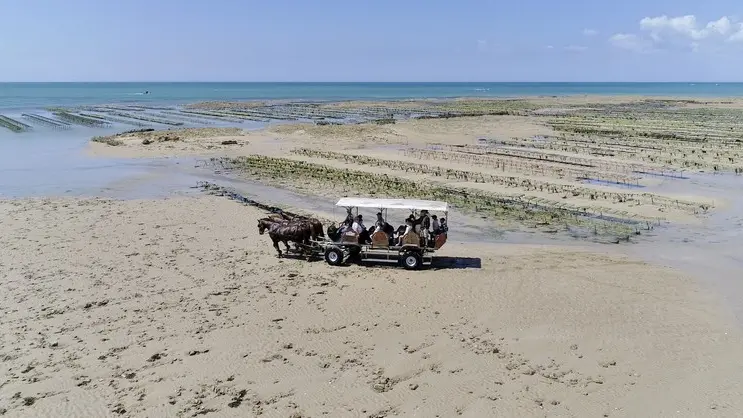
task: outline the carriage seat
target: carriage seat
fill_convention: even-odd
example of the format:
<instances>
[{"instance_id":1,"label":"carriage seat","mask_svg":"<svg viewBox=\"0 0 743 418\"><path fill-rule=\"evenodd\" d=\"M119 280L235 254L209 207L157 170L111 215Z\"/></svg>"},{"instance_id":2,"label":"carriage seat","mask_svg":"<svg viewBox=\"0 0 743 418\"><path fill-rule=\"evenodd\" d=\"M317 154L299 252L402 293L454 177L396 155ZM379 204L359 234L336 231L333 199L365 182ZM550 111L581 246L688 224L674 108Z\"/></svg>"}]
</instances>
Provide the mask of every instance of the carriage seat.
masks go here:
<instances>
[{"instance_id":1,"label":"carriage seat","mask_svg":"<svg viewBox=\"0 0 743 418\"><path fill-rule=\"evenodd\" d=\"M402 246L411 245L416 246L420 246L420 237L417 233L413 232L410 232L402 236Z\"/></svg>"},{"instance_id":2,"label":"carriage seat","mask_svg":"<svg viewBox=\"0 0 743 418\"><path fill-rule=\"evenodd\" d=\"M358 244L359 242L359 235L354 231L347 231L342 234L340 238L340 242L346 244Z\"/></svg>"},{"instance_id":3,"label":"carriage seat","mask_svg":"<svg viewBox=\"0 0 743 418\"><path fill-rule=\"evenodd\" d=\"M437 235L436 234L434 241L434 250L438 250L446 243L447 239L447 234L445 233L441 233Z\"/></svg>"},{"instance_id":4,"label":"carriage seat","mask_svg":"<svg viewBox=\"0 0 743 418\"><path fill-rule=\"evenodd\" d=\"M372 248L385 248L385 249L389 248L389 237L385 232L381 231L377 231L372 234L371 238L372 244Z\"/></svg>"}]
</instances>

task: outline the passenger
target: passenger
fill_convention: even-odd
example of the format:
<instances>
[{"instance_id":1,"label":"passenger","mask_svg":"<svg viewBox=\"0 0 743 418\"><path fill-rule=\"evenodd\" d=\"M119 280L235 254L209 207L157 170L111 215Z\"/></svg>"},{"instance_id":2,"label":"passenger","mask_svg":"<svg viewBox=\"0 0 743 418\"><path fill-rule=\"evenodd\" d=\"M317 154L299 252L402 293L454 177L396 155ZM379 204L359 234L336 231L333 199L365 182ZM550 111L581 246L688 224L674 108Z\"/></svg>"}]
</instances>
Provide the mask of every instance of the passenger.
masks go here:
<instances>
[{"instance_id":1,"label":"passenger","mask_svg":"<svg viewBox=\"0 0 743 418\"><path fill-rule=\"evenodd\" d=\"M351 209L347 209L347 215L343 222L342 221L341 227L350 227L352 224L354 219Z\"/></svg>"},{"instance_id":2,"label":"passenger","mask_svg":"<svg viewBox=\"0 0 743 418\"><path fill-rule=\"evenodd\" d=\"M421 210L420 222L422 235L421 236L424 240L428 240L430 237L430 232L431 222L429 214L427 210Z\"/></svg>"},{"instance_id":3,"label":"passenger","mask_svg":"<svg viewBox=\"0 0 743 418\"><path fill-rule=\"evenodd\" d=\"M357 215L352 224L351 229L358 234L360 234L367 229L365 227L363 224L363 219L361 215Z\"/></svg>"},{"instance_id":4,"label":"passenger","mask_svg":"<svg viewBox=\"0 0 743 418\"><path fill-rule=\"evenodd\" d=\"M434 235L437 235L440 231L440 226L439 221L437 217L437 215L432 215L431 218L431 229Z\"/></svg>"},{"instance_id":5,"label":"passenger","mask_svg":"<svg viewBox=\"0 0 743 418\"><path fill-rule=\"evenodd\" d=\"M352 230L358 234L358 244L366 244L371 242L371 238L369 232L363 223L363 219L362 215L358 215L355 219L354 223L352 225Z\"/></svg>"},{"instance_id":6,"label":"passenger","mask_svg":"<svg viewBox=\"0 0 743 418\"><path fill-rule=\"evenodd\" d=\"M398 246L401 246L403 237L409 233L414 230L414 228L413 221L409 218L407 219L406 220L406 224L405 229L402 234L399 235L398 240Z\"/></svg>"},{"instance_id":7,"label":"passenger","mask_svg":"<svg viewBox=\"0 0 743 418\"><path fill-rule=\"evenodd\" d=\"M421 217L417 218L416 218L414 214L411 214L408 218L412 223L413 227L413 231L417 234L420 234L420 227L422 219Z\"/></svg>"},{"instance_id":8,"label":"passenger","mask_svg":"<svg viewBox=\"0 0 743 418\"><path fill-rule=\"evenodd\" d=\"M385 227L386 221L384 220L381 212L380 212L376 214L377 218L377 219L374 226L375 230L383 230Z\"/></svg>"},{"instance_id":9,"label":"passenger","mask_svg":"<svg viewBox=\"0 0 743 418\"><path fill-rule=\"evenodd\" d=\"M448 226L447 222L445 218L441 218L440 223L440 233L447 234L448 232Z\"/></svg>"},{"instance_id":10,"label":"passenger","mask_svg":"<svg viewBox=\"0 0 743 418\"><path fill-rule=\"evenodd\" d=\"M351 230L352 225L354 221L354 217L353 217L351 209L347 209L347 215L343 222L340 225L338 229L340 235Z\"/></svg>"}]
</instances>

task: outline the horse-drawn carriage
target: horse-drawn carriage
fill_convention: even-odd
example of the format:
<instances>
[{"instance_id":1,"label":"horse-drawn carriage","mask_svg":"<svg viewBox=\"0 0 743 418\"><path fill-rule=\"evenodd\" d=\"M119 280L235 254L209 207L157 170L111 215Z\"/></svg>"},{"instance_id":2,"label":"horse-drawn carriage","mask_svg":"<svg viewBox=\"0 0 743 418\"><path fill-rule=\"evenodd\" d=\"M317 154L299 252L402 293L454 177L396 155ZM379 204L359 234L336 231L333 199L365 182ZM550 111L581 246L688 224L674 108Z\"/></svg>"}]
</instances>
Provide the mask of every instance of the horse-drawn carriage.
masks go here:
<instances>
[{"instance_id":1,"label":"horse-drawn carriage","mask_svg":"<svg viewBox=\"0 0 743 418\"><path fill-rule=\"evenodd\" d=\"M432 263L434 253L445 244L447 237L446 230L434 235L422 234L412 230L398 237L392 237L388 228L378 228L366 239L362 239L356 231L348 229L332 238L330 232L327 236L317 227L318 221L310 218L302 218L294 223L287 219L283 225L286 240L278 236L279 226L271 227L267 218L259 221L259 229L262 235L264 230L275 231L272 239L280 257L281 253L277 243L283 240L289 252L305 254L309 257L323 257L329 265L341 265L349 260L401 264L407 269L414 270ZM355 211L357 216L360 208L374 209L379 211L386 222L389 210L409 211L414 217L419 211L448 213L448 206L447 202L401 199L341 198L336 205L345 208L350 216ZM289 248L287 240L295 243L295 248Z\"/></svg>"}]
</instances>

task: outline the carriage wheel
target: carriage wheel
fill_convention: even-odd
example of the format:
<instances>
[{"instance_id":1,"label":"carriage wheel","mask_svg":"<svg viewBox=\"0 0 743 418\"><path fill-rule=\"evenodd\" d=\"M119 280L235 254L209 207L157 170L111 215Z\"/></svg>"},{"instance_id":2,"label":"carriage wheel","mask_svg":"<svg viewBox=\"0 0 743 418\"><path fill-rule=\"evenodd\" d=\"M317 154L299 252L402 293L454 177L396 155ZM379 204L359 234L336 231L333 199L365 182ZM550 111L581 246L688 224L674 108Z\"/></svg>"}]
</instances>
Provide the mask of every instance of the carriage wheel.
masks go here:
<instances>
[{"instance_id":1,"label":"carriage wheel","mask_svg":"<svg viewBox=\"0 0 743 418\"><path fill-rule=\"evenodd\" d=\"M336 248L328 248L325 252L324 256L326 261L329 265L338 266L342 264L343 260L343 253L340 249Z\"/></svg>"},{"instance_id":2,"label":"carriage wheel","mask_svg":"<svg viewBox=\"0 0 743 418\"><path fill-rule=\"evenodd\" d=\"M422 264L422 259L420 255L414 252L406 252L403 256L402 261L404 268L408 270L415 270L420 268Z\"/></svg>"}]
</instances>

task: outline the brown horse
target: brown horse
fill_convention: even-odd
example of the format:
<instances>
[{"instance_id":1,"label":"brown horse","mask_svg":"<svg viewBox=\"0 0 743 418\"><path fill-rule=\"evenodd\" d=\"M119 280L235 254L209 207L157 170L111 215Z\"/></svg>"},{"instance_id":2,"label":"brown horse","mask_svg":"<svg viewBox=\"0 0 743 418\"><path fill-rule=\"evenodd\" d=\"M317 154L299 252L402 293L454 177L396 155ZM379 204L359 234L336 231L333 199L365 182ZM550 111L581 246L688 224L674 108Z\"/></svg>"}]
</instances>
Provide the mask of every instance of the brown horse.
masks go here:
<instances>
[{"instance_id":1,"label":"brown horse","mask_svg":"<svg viewBox=\"0 0 743 418\"><path fill-rule=\"evenodd\" d=\"M312 239L316 241L318 237L325 237L324 229L323 225L318 219L299 215L292 217L283 212L280 212L276 214L269 215L269 218L276 219L280 218L286 221L292 222L293 221L304 221L309 223L311 227L312 231Z\"/></svg>"},{"instance_id":2,"label":"brown horse","mask_svg":"<svg viewBox=\"0 0 743 418\"><path fill-rule=\"evenodd\" d=\"M290 222L278 222L274 219L266 218L258 220L259 235L263 235L267 231L280 258L283 254L279 247L279 242L283 242L288 252L290 248L288 244L289 241L299 244L307 244L312 234L312 229L309 223L300 221Z\"/></svg>"}]
</instances>

